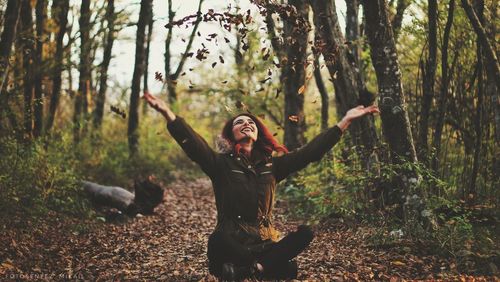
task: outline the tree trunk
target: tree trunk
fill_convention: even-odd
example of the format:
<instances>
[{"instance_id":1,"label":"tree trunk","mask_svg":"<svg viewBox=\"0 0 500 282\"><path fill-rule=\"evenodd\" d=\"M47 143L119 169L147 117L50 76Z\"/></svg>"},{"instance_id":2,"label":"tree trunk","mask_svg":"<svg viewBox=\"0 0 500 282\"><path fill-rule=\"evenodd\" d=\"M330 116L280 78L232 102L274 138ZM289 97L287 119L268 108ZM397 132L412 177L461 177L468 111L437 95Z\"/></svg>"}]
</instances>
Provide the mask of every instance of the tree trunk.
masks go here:
<instances>
[{"instance_id":1,"label":"tree trunk","mask_svg":"<svg viewBox=\"0 0 500 282\"><path fill-rule=\"evenodd\" d=\"M64 49L63 40L67 30L69 3L68 1L53 1L51 11L52 17L58 29L57 31L55 40L56 48L54 61L55 61L52 77L52 94L50 99L49 112L46 124L45 132L48 133L52 128L60 98L62 80L61 76L64 68Z\"/></svg>"},{"instance_id":2,"label":"tree trunk","mask_svg":"<svg viewBox=\"0 0 500 282\"><path fill-rule=\"evenodd\" d=\"M154 22L153 17L153 13L150 13L150 17L148 21L147 41L146 45L145 56L145 69L143 81L143 91L145 92L149 92L148 78L149 76L149 62L150 48L153 29ZM143 106L143 115L147 114L148 105L144 101Z\"/></svg>"},{"instance_id":3,"label":"tree trunk","mask_svg":"<svg viewBox=\"0 0 500 282\"><path fill-rule=\"evenodd\" d=\"M108 0L108 3L105 17L108 23L108 28L104 50L103 55L103 60L100 67L100 73L99 90L96 101L96 106L94 112L94 127L97 129L101 128L104 110L104 106L106 98L108 71L109 66L112 56L112 50L115 37L115 21L116 17L115 13L114 0Z\"/></svg>"},{"instance_id":4,"label":"tree trunk","mask_svg":"<svg viewBox=\"0 0 500 282\"><path fill-rule=\"evenodd\" d=\"M402 26L402 24L404 13L407 7L410 5L411 1L409 0L398 0L396 9L396 13L393 18L392 23L394 37L396 42L399 36L399 33Z\"/></svg>"},{"instance_id":5,"label":"tree trunk","mask_svg":"<svg viewBox=\"0 0 500 282\"><path fill-rule=\"evenodd\" d=\"M23 49L24 87L24 133L26 139L31 139L33 132L33 109L34 81L33 67L35 51L34 36L31 1L29 0L23 0L22 5L21 17L22 29L21 37Z\"/></svg>"},{"instance_id":6,"label":"tree trunk","mask_svg":"<svg viewBox=\"0 0 500 282\"><path fill-rule=\"evenodd\" d=\"M350 63L354 66L354 71L358 79L358 89L365 89L364 76L362 71L363 69L363 63L360 58L360 46L361 42L360 37L360 30L358 18L359 10L359 0L346 0L346 38L349 43L350 49L350 53L352 57L353 62Z\"/></svg>"},{"instance_id":7,"label":"tree trunk","mask_svg":"<svg viewBox=\"0 0 500 282\"><path fill-rule=\"evenodd\" d=\"M136 43L136 48L135 63L132 81L130 104L128 126L128 140L130 157L133 157L137 154L139 143L138 124L139 126L139 115L138 111L141 81L144 71L144 64L145 50L144 46L145 42L145 30L151 11L152 0L141 0L141 5L138 23L137 22Z\"/></svg>"},{"instance_id":8,"label":"tree trunk","mask_svg":"<svg viewBox=\"0 0 500 282\"><path fill-rule=\"evenodd\" d=\"M329 100L328 93L327 91L321 75L321 71L319 61L319 53L315 52L314 57L314 75L316 84L321 97L321 130L325 132L328 128L329 110Z\"/></svg>"},{"instance_id":9,"label":"tree trunk","mask_svg":"<svg viewBox=\"0 0 500 282\"><path fill-rule=\"evenodd\" d=\"M36 42L36 52L34 70L35 75L34 82L35 97L34 100L34 128L33 132L35 137L39 137L41 135L43 128L43 97L42 88L43 78L45 74L43 52L45 43L47 40L47 34L45 26L46 21L47 17L47 0L37 0L36 5L36 33L37 37Z\"/></svg>"},{"instance_id":10,"label":"tree trunk","mask_svg":"<svg viewBox=\"0 0 500 282\"><path fill-rule=\"evenodd\" d=\"M316 38L315 48L322 52L327 67L334 82L336 96L340 111L339 115L342 116L350 109L360 104L362 93L369 95L367 91L365 92L358 83L360 81L359 74L354 71L356 63L351 64L348 60L348 51L345 45L345 41L339 25L334 1L308 1L314 10L314 23L320 38ZM355 144L359 148L358 152L361 156L364 166L370 166L370 157L378 140L373 121L370 117L362 117L351 124L349 131Z\"/></svg>"},{"instance_id":11,"label":"tree trunk","mask_svg":"<svg viewBox=\"0 0 500 282\"><path fill-rule=\"evenodd\" d=\"M453 21L454 12L455 0L450 0L449 3L448 14L443 36L443 41L441 49L441 81L440 96L438 102L438 117L437 117L435 129L433 137L432 146L435 151L431 163L431 167L436 173L439 168L439 160L441 148L441 139L445 116L446 111L447 95L449 86L450 78L451 78L448 74L448 52L450 35Z\"/></svg>"},{"instance_id":12,"label":"tree trunk","mask_svg":"<svg viewBox=\"0 0 500 282\"><path fill-rule=\"evenodd\" d=\"M434 90L436 66L437 48L437 0L428 0L428 11L429 51L427 60L424 65L425 66L425 70L423 78L423 96L422 105L420 113L420 121L418 133L419 133L418 140L418 151L420 160L427 163L428 153L428 144L429 116L433 98L434 98Z\"/></svg>"},{"instance_id":13,"label":"tree trunk","mask_svg":"<svg viewBox=\"0 0 500 282\"><path fill-rule=\"evenodd\" d=\"M500 88L500 69L496 53L488 39L486 32L483 26L474 10L470 4L468 0L461 0L462 5L478 37L478 40L482 47L483 52L486 59L486 64L487 76L490 78L491 84L488 82L489 88L488 92L493 93L492 98L494 106L495 120L495 128L496 132L495 137L496 142L500 142L500 101L498 91ZM494 87L497 89L490 89Z\"/></svg>"},{"instance_id":14,"label":"tree trunk","mask_svg":"<svg viewBox=\"0 0 500 282\"><path fill-rule=\"evenodd\" d=\"M77 144L80 139L81 132L82 114L85 120L86 118L88 107L88 98L91 82L91 62L90 55L91 57L90 30L90 18L91 14L90 9L90 0L82 0L81 5L79 24L80 28L80 56L79 71L80 75L79 80L79 86L78 91L75 96L74 128L74 139Z\"/></svg>"},{"instance_id":15,"label":"tree trunk","mask_svg":"<svg viewBox=\"0 0 500 282\"><path fill-rule=\"evenodd\" d=\"M389 146L392 162L396 164L401 164L406 162L415 163L417 159L412 137L410 124L406 108L401 75L393 32L387 11L387 5L385 0L364 0L364 13L366 21L366 32L371 50L371 57L376 74L379 91L379 106L381 111L382 127L385 138ZM394 190L390 198L390 202L399 203L401 208L405 202L406 198L409 194L414 186L418 181L418 177L416 173L413 169L401 169L394 178L396 182L394 186ZM407 206L411 210L415 209Z\"/></svg>"},{"instance_id":16,"label":"tree trunk","mask_svg":"<svg viewBox=\"0 0 500 282\"><path fill-rule=\"evenodd\" d=\"M171 59L170 45L172 36L172 26L168 26L168 30L167 38L165 44L165 68L166 80L168 91L169 102L172 104L177 101L177 97L176 86L177 80L182 71L189 52L190 50L200 23L202 19L201 15L201 11L203 0L199 0L198 8L197 13L198 17L195 23L184 52L181 54L181 58L179 64L174 72L172 72ZM173 22L175 14L172 10L172 5L171 0L167 0L168 4L168 10L169 22Z\"/></svg>"},{"instance_id":17,"label":"tree trunk","mask_svg":"<svg viewBox=\"0 0 500 282\"><path fill-rule=\"evenodd\" d=\"M19 17L21 11L22 1L16 0L8 0L3 25L3 30L0 39L0 89L3 89L5 81L7 80L7 76L9 65L9 58L11 53L12 47L13 42L16 37L17 25Z\"/></svg>"},{"instance_id":18,"label":"tree trunk","mask_svg":"<svg viewBox=\"0 0 500 282\"><path fill-rule=\"evenodd\" d=\"M305 1L301 0L288 1L296 10L297 14L286 19L283 19L284 31L284 51L286 58L282 68L281 79L284 85L285 104L284 114L285 118L284 123L284 144L290 150L298 148L305 143L304 133L306 128L304 110L304 93L299 93L300 88L305 86L305 68L307 56L307 41L309 26L307 22L309 7Z\"/></svg>"}]
</instances>

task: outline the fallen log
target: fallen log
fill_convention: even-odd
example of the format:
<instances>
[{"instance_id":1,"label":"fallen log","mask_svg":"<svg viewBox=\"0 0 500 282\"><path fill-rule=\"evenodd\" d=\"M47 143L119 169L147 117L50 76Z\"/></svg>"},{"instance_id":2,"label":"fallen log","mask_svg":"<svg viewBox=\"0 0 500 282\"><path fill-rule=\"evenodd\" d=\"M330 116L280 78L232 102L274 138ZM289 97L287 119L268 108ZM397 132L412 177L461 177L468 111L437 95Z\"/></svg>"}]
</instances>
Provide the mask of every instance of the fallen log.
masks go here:
<instances>
[{"instance_id":1,"label":"fallen log","mask_svg":"<svg viewBox=\"0 0 500 282\"><path fill-rule=\"evenodd\" d=\"M149 214L153 213L156 206L162 202L163 198L163 188L147 179L143 181L136 181L134 185L135 194L121 187L115 186L107 186L87 181L82 181L82 185L84 190L88 195L92 202L99 205L115 208L129 216L134 216L139 213L144 214Z\"/></svg>"}]
</instances>

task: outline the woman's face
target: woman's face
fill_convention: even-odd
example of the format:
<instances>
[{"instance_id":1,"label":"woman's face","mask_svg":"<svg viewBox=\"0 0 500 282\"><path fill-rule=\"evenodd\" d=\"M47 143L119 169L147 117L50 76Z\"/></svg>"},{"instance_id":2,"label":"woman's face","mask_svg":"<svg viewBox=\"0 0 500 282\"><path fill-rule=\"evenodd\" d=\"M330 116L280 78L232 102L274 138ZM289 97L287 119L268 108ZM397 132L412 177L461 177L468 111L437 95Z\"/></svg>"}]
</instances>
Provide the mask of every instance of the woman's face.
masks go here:
<instances>
[{"instance_id":1,"label":"woman's face","mask_svg":"<svg viewBox=\"0 0 500 282\"><path fill-rule=\"evenodd\" d=\"M241 140L245 138L249 138L255 142L257 139L258 133L258 129L255 122L250 117L246 116L243 115L236 118L233 122L232 132L235 140L236 142L240 142Z\"/></svg>"}]
</instances>

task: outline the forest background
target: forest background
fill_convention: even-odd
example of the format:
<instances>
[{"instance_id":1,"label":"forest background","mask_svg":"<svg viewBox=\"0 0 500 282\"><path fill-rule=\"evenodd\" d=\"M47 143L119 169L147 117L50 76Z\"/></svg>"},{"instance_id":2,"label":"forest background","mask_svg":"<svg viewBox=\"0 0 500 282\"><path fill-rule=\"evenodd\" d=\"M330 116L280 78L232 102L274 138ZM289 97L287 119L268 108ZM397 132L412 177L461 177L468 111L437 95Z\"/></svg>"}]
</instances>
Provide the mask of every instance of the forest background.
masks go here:
<instances>
[{"instance_id":1,"label":"forest background","mask_svg":"<svg viewBox=\"0 0 500 282\"><path fill-rule=\"evenodd\" d=\"M0 228L6 229L42 218L51 212L86 218L96 217L78 182L83 179L107 185L131 187L134 181L153 175L162 182L202 177L201 170L188 159L166 131L164 118L147 108L140 97L143 90L161 96L211 144L215 143L225 121L238 112L251 112L261 117L278 139L290 149L296 149L336 122L351 107L376 103L382 111L380 117L368 117L354 123L331 154L280 186L280 197L296 206L292 212L316 222L327 217L349 218L381 226L380 236L372 239L384 244L395 238L387 235L391 230L400 230L406 239L431 243L438 251L452 256L477 257L498 263L498 235L500 108L498 93L500 78L497 50L498 5L496 1L436 0L317 1L291 0L286 3L271 1L234 2L194 1L90 1L0 0L1 41L0 48Z\"/></svg>"}]
</instances>

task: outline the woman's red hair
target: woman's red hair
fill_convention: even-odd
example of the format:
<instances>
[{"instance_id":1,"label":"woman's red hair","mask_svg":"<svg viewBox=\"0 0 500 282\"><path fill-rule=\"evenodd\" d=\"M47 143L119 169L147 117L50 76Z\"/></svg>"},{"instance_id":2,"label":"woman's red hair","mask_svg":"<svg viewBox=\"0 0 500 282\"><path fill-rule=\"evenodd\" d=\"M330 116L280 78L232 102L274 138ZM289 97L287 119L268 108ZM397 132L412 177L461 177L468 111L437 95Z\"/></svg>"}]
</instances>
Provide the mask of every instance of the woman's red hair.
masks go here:
<instances>
[{"instance_id":1,"label":"woman's red hair","mask_svg":"<svg viewBox=\"0 0 500 282\"><path fill-rule=\"evenodd\" d=\"M256 142L254 144L254 148L260 150L265 153L270 154L274 151L279 152L288 153L288 149L283 145L279 143L269 130L260 119L255 116L251 114L246 113L242 113L234 117L227 121L223 128L221 136L232 146L235 153L239 154L241 149L241 145L236 143L232 130L234 120L241 116L246 116L251 118L255 123L258 130L258 134Z\"/></svg>"}]
</instances>

